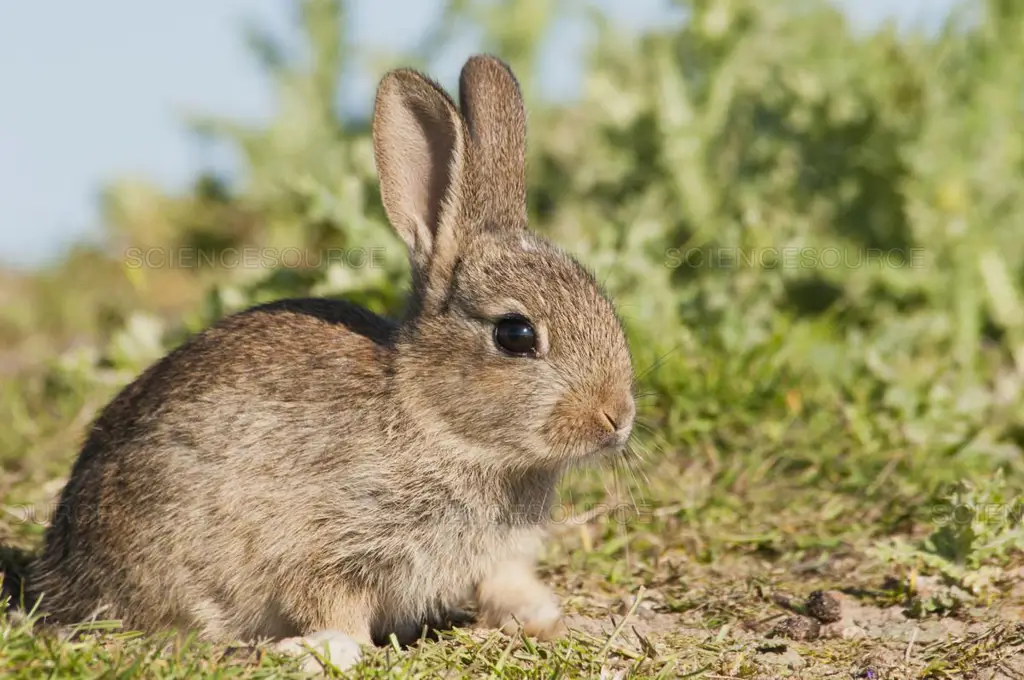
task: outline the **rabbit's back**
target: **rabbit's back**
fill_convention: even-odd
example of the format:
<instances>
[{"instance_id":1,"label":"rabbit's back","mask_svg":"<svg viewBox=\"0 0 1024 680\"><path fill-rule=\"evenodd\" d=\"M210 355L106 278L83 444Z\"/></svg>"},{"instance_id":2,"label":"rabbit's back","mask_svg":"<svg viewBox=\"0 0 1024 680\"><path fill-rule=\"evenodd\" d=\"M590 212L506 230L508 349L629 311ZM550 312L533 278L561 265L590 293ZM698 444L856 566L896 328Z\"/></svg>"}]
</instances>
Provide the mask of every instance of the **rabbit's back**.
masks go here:
<instances>
[{"instance_id":1,"label":"rabbit's back","mask_svg":"<svg viewBox=\"0 0 1024 680\"><path fill-rule=\"evenodd\" d=\"M227 318L178 348L124 389L96 419L58 504L32 584L32 592L44 594L41 608L59 620L76 621L91 617L122 619L127 626L142 628L200 628L210 636L291 635L297 623L276 601L276 593L288 588L287 574L316 550L317 525L336 511L322 492L324 475L341 472L350 485L348 504L356 506L372 492L379 441L370 433L384 429L389 410L387 374L394 330L392 323L349 303L321 300L290 300L273 303Z\"/></svg>"}]
</instances>

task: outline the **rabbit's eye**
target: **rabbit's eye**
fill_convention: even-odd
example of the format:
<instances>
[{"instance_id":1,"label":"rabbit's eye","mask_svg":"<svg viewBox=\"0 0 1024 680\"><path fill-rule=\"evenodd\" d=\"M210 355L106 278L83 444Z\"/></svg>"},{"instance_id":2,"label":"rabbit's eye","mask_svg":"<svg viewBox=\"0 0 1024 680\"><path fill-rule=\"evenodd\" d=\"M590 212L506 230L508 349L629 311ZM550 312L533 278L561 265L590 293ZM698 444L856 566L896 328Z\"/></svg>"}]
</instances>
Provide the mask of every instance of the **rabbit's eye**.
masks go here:
<instances>
[{"instance_id":1,"label":"rabbit's eye","mask_svg":"<svg viewBox=\"0 0 1024 680\"><path fill-rule=\"evenodd\" d=\"M535 330L528 320L519 316L512 316L501 319L495 326L494 339L497 346L504 351L510 354L522 356L535 354L537 338Z\"/></svg>"}]
</instances>

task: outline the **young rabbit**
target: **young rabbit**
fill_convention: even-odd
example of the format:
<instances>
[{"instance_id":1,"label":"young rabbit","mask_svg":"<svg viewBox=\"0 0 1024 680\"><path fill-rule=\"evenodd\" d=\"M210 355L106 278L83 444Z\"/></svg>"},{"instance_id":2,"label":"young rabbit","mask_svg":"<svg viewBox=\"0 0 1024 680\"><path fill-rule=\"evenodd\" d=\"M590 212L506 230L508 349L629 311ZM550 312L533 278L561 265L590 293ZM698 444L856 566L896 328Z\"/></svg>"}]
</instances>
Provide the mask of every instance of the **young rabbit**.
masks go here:
<instances>
[{"instance_id":1,"label":"young rabbit","mask_svg":"<svg viewBox=\"0 0 1024 680\"><path fill-rule=\"evenodd\" d=\"M627 343L612 306L583 266L527 229L525 163L526 120L518 83L502 61L483 55L469 58L460 76L460 111L437 84L412 69L393 70L379 84L373 119L373 142L386 216L409 249L413 277L407 313L396 323L347 302L314 299L282 300L227 317L167 355L122 391L96 419L60 499L31 581L42 611L58 622L116 618L130 629L195 631L210 640L278 639L278 648L305 654L309 646L321 647L340 668L359 660L359 648L395 633L404 643L416 639L425 623L441 620L461 602L475 599L482 624L546 638L563 630L559 605L533 569L558 479L568 467L621 450L634 421L633 374Z\"/></svg>"}]
</instances>

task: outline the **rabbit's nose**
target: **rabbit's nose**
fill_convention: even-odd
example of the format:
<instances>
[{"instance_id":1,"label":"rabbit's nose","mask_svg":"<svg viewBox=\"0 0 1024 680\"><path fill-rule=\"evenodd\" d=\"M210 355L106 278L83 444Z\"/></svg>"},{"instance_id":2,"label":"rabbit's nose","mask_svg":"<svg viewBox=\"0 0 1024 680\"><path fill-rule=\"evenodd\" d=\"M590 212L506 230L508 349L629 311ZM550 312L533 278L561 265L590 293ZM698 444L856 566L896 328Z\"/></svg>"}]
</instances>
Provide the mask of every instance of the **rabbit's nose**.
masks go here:
<instances>
[{"instance_id":1,"label":"rabbit's nose","mask_svg":"<svg viewBox=\"0 0 1024 680\"><path fill-rule=\"evenodd\" d=\"M621 437L628 434L632 427L635 415L635 404L631 394L602 405L603 424L607 426L611 432Z\"/></svg>"}]
</instances>

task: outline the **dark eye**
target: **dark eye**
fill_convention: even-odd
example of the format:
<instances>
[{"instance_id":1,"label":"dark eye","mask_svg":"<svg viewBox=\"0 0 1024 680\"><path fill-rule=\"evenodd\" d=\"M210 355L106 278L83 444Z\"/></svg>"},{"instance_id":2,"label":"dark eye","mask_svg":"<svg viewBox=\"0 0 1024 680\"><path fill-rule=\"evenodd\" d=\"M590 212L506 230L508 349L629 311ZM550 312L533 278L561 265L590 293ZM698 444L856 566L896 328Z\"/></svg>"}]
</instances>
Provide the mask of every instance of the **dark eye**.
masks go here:
<instances>
[{"instance_id":1,"label":"dark eye","mask_svg":"<svg viewBox=\"0 0 1024 680\"><path fill-rule=\"evenodd\" d=\"M499 348L513 355L530 355L536 352L536 333L529 321L522 317L514 316L501 319L495 326L494 341Z\"/></svg>"}]
</instances>

